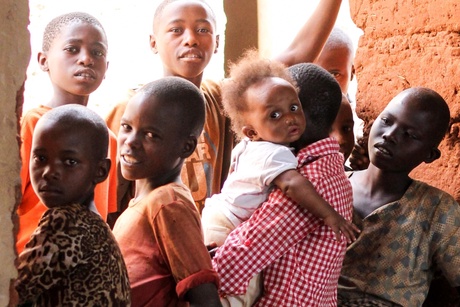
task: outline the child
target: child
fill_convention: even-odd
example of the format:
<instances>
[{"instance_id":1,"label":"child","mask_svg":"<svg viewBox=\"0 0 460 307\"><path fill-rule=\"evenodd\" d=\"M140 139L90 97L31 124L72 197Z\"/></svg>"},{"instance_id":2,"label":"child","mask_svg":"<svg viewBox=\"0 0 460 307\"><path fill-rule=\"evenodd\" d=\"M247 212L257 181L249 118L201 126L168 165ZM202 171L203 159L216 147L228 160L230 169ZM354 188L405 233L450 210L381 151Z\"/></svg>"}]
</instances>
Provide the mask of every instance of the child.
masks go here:
<instances>
[{"instance_id":1,"label":"child","mask_svg":"<svg viewBox=\"0 0 460 307\"><path fill-rule=\"evenodd\" d=\"M339 111L330 131L329 135L337 140L340 146L340 151L344 156L344 160L346 161L350 155L353 149L354 145L354 134L353 130L354 124L352 109L346 95L342 93L342 100L341 105ZM352 170L346 166L344 167L348 170Z\"/></svg>"},{"instance_id":2,"label":"child","mask_svg":"<svg viewBox=\"0 0 460 307\"><path fill-rule=\"evenodd\" d=\"M107 157L108 133L105 123L97 114L83 106L73 104L58 107L48 112L38 121L34 131L30 164L31 183L40 200L47 208L24 250L19 256L18 275L16 286L21 303L27 302L39 306L68 306L76 304L83 306L128 306L130 302L129 281L122 255L108 226L97 213L92 212L94 191L95 186L107 178L111 162Z\"/></svg>"},{"instance_id":3,"label":"child","mask_svg":"<svg viewBox=\"0 0 460 307\"><path fill-rule=\"evenodd\" d=\"M206 201L202 216L205 244L213 242L221 246L230 232L241 223L249 218L254 211L265 201L274 184L298 204L324 220L325 224L331 227L336 234L337 240L341 239L342 232L350 243L354 238L353 230L350 224L316 193L310 182L296 171L297 159L289 146L300 138L305 129L305 120L296 89L292 84L292 80L284 65L275 61L260 59L256 50L251 50L230 68L230 79L223 84L222 91L224 108L231 121L234 132L242 139L232 152L232 171L225 182L221 193L214 195Z\"/></svg>"},{"instance_id":4,"label":"child","mask_svg":"<svg viewBox=\"0 0 460 307\"><path fill-rule=\"evenodd\" d=\"M341 29L334 27L331 32L318 58L313 62L320 66L332 74L339 84L341 89L344 94L348 94L349 84L354 79L355 70L353 62L354 62L354 48L350 37Z\"/></svg>"},{"instance_id":5,"label":"child","mask_svg":"<svg viewBox=\"0 0 460 307\"><path fill-rule=\"evenodd\" d=\"M48 73L54 89L53 95L50 101L27 112L21 119L21 149L22 167L21 171L22 189L22 199L17 211L19 218L19 228L16 245L17 253L21 252L33 231L37 226L41 215L46 211L46 207L42 204L32 188L29 175L29 161L33 130L39 118L54 107L66 104L74 104L87 105L90 94L98 88L104 78L108 65L107 58L107 39L103 28L99 21L89 14L77 12L73 12L56 17L46 27L43 38L43 50L38 55L38 61L42 70ZM95 203L99 213L105 221L108 212L116 210L116 171L115 166L110 172L108 180L98 185L95 192ZM116 158L116 139L111 133L109 147L109 155L113 162Z\"/></svg>"},{"instance_id":6,"label":"child","mask_svg":"<svg viewBox=\"0 0 460 307\"><path fill-rule=\"evenodd\" d=\"M352 102L349 97L348 92L349 86L354 77L355 72L354 63L354 48L353 43L349 35L339 28L333 28L318 58L314 63L322 67L331 73L339 83L342 91L347 97L348 102L351 104ZM363 165L359 167L367 167L368 161L365 151L362 151L359 143L363 143L363 122L357 115L355 111L355 105L353 102L352 113L352 120L354 121L353 134L358 140L354 148L351 149L353 153L352 157L350 159L350 164L354 169L358 163ZM342 111L340 109L338 119L341 115ZM345 165L346 170L350 168ZM333 126L341 124L342 123L338 123ZM352 143L356 143L354 139ZM345 161L347 161L347 156Z\"/></svg>"},{"instance_id":7,"label":"child","mask_svg":"<svg viewBox=\"0 0 460 307\"><path fill-rule=\"evenodd\" d=\"M336 306L336 297L337 281L346 247L346 240L337 241L333 232L318 218L284 195L280 189L276 188L270 194L268 200L247 220L230 233L223 246L218 249L213 261L213 266L219 274L221 284L219 289L222 294L239 295L245 293L249 281L256 273L263 272L263 294L254 306ZM289 71L299 86L299 98L302 104L307 126L301 137L296 143L299 172L309 180L322 197L328 201L337 212L349 220L352 213L352 190L343 169L343 157L339 152L339 146L336 140L327 136L339 109L342 95L339 85L327 71L316 65L303 63L290 67Z\"/></svg>"},{"instance_id":8,"label":"child","mask_svg":"<svg viewBox=\"0 0 460 307\"><path fill-rule=\"evenodd\" d=\"M218 51L219 43L219 38L217 34L215 14L207 3L201 0L165 0L160 3L154 15L153 32L150 38L150 44L154 53L159 55L162 61L164 76L177 76L189 80L202 90L206 101L206 120L203 132L198 141L198 145L194 154L185 160L182 179L191 191L197 207L201 213L206 198L219 192L227 176L234 140L229 121L222 113L220 84L207 80L202 82L203 73L213 54ZM289 65L300 62L311 62L318 56L336 19L341 4L341 0L321 0L315 11L301 29L291 45L275 59ZM120 128L120 119L127 102L123 102L115 107L106 120L109 126L115 131ZM130 190L129 184L124 184L124 190L119 193L126 195ZM119 212L125 209L127 203L119 203ZM130 199L129 195L123 199Z\"/></svg>"},{"instance_id":9,"label":"child","mask_svg":"<svg viewBox=\"0 0 460 307\"><path fill-rule=\"evenodd\" d=\"M352 173L350 180L353 190L354 219L362 229L360 236L347 250L339 282L339 306L422 306L435 273L441 273L453 287L460 288L460 247L457 243L460 239L460 208L458 203L448 194L425 183L412 179L409 174L415 168L422 163L431 163L440 157L439 145L449 127L450 115L448 105L439 94L429 88L417 87L405 90L394 97L373 123L369 136L368 148L370 160L369 167L365 170Z\"/></svg>"},{"instance_id":10,"label":"child","mask_svg":"<svg viewBox=\"0 0 460 307\"><path fill-rule=\"evenodd\" d=\"M184 160L193 153L203 128L205 117L205 107L202 94L196 86L183 78L175 77L166 77L144 85L129 101L121 121L121 127L118 134L120 166L123 177L129 180L135 180L135 194L128 207L119 217L114 228L114 234L119 244L127 266L131 284L133 306L183 306L188 302L194 306L220 306L217 290L218 278L211 265L211 260L203 241L200 218L189 189L181 181L180 174Z\"/></svg>"}]
</instances>

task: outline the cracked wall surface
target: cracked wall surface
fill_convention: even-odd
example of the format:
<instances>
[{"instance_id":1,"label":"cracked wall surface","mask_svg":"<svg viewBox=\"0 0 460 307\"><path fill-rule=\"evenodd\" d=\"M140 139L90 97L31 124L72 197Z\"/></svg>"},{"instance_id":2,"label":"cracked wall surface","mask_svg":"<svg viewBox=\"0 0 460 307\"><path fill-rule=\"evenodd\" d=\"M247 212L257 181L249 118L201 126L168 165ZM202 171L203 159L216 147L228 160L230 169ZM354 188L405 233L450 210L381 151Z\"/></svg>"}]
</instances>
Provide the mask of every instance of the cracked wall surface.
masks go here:
<instances>
[{"instance_id":1,"label":"cracked wall surface","mask_svg":"<svg viewBox=\"0 0 460 307\"><path fill-rule=\"evenodd\" d=\"M2 158L0 164L0 203L0 261L2 265L0 277L0 306L15 306L15 301L11 291L11 283L17 274L14 264L16 256L14 247L15 219L14 214L16 204L20 198L20 182L19 173L20 167L18 135L18 116L23 100L23 86L30 55L29 33L27 29L28 21L28 2L24 0L2 0L0 4L0 33L2 40L0 51L0 128L2 132L0 136L0 154Z\"/></svg>"}]
</instances>

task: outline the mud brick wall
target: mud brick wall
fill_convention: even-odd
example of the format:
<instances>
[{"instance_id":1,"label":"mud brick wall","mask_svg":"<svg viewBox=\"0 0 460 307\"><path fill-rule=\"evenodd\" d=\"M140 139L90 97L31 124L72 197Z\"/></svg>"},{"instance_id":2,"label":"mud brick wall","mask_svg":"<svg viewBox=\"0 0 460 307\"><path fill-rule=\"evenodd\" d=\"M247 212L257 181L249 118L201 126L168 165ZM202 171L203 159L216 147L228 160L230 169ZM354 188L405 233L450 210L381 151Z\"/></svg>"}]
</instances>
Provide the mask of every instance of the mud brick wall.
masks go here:
<instances>
[{"instance_id":1,"label":"mud brick wall","mask_svg":"<svg viewBox=\"0 0 460 307\"><path fill-rule=\"evenodd\" d=\"M389 101L402 90L410 87L423 86L434 89L444 97L450 106L451 114L451 127L448 135L440 147L443 156L433 163L420 165L411 175L416 178L427 182L450 193L459 201L460 197L460 175L459 171L460 155L460 6L459 0L350 0L351 16L356 25L365 32L360 39L355 60L356 73L358 82L357 103L357 114L366 122L375 118Z\"/></svg>"}]
</instances>

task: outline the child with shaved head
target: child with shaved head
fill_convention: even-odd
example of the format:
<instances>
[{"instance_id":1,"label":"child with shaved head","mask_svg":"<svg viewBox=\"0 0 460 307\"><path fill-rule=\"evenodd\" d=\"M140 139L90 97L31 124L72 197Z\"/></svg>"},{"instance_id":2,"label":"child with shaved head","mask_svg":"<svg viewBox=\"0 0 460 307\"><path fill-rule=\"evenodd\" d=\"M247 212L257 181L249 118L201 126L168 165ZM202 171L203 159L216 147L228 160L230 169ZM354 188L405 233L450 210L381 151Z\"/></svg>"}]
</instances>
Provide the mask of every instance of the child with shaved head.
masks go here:
<instances>
[{"instance_id":1,"label":"child with shaved head","mask_svg":"<svg viewBox=\"0 0 460 307\"><path fill-rule=\"evenodd\" d=\"M450 113L447 103L436 91L423 87L413 87L405 90L396 95L379 115L370 129L368 147L370 162L367 170L352 172L350 179L353 189L353 220L363 230L357 240L348 247L339 281L338 306L422 306L427 296L429 287L434 277L440 274L454 287L460 290L460 250L458 242L460 238L460 206L451 195L425 183L411 178L410 172L422 163L431 163L439 158L441 153L438 147L449 127Z\"/></svg>"},{"instance_id":2,"label":"child with shaved head","mask_svg":"<svg viewBox=\"0 0 460 307\"><path fill-rule=\"evenodd\" d=\"M129 280L124 262L119 248L108 226L97 213L93 212L94 192L95 187L107 178L112 162L106 157L109 139L107 128L103 119L94 112L81 105L72 104L57 107L48 112L38 121L34 131L30 164L31 184L40 201L47 207L23 252L19 255L16 288L21 303L30 303L35 306L69 306L77 303L83 306L128 306L130 302Z\"/></svg>"},{"instance_id":3,"label":"child with shaved head","mask_svg":"<svg viewBox=\"0 0 460 307\"><path fill-rule=\"evenodd\" d=\"M113 230L127 265L131 286L133 306L184 306L188 303L194 306L220 306L217 290L218 278L211 265L211 259L204 244L199 213L195 205L189 188L182 182L180 174L184 161L194 152L205 122L205 105L202 93L192 82L179 77L166 77L144 85L130 100L121 119L121 125L118 135L120 165L122 174L126 179L135 181L135 193L127 208L118 218Z\"/></svg>"}]
</instances>

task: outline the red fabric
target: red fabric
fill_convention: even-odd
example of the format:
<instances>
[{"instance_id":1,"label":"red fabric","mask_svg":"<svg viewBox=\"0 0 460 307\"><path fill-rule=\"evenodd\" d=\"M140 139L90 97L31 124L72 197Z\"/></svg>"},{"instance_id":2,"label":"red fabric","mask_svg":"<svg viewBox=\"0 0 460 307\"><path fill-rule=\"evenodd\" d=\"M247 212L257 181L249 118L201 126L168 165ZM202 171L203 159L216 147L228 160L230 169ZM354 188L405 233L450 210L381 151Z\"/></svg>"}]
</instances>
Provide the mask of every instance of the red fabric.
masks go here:
<instances>
[{"instance_id":1,"label":"red fabric","mask_svg":"<svg viewBox=\"0 0 460 307\"><path fill-rule=\"evenodd\" d=\"M32 143L32 138L34 129L39 119L47 112L52 109L45 106L40 106L25 113L21 120L21 140L22 142L20 150L22 162L22 166L20 175L22 186L22 200L18 207L17 211L19 218L19 228L17 236L16 247L18 254L22 252L26 243L29 241L31 235L37 226L40 219L43 214L47 209L45 205L41 203L33 190L30 180L29 170L30 154ZM96 186L94 200L98 212L106 222L108 212L116 212L117 208L116 197L117 179L115 162L117 153L117 141L115 135L109 129L109 157L112 163L108 178L103 182Z\"/></svg>"},{"instance_id":2,"label":"red fabric","mask_svg":"<svg viewBox=\"0 0 460 307\"><path fill-rule=\"evenodd\" d=\"M213 266L219 275L221 284L220 293L236 295L245 293L250 278L262 270L264 282L264 294L255 306L337 306L337 284L346 248L345 238L340 242L335 241L333 232L322 221L298 206L277 188L270 195L268 200L253 214L249 220L239 226L230 234L225 243L218 251L213 260ZM352 190L343 168L343 157L339 152L339 145L334 139L328 138L317 142L301 150L298 155L299 164L298 171L311 181L320 195L328 201L334 209L347 219L351 221L352 211Z\"/></svg>"},{"instance_id":3,"label":"red fabric","mask_svg":"<svg viewBox=\"0 0 460 307\"><path fill-rule=\"evenodd\" d=\"M182 298L189 289L205 283L213 283L218 284L218 275L212 270L211 259L203 241L200 218L189 190L185 185L177 183L172 183L159 187L149 193L149 195L139 200L132 200L127 208L116 221L113 231L114 235L117 240L126 264L131 285L131 297L133 306L182 306L188 304Z\"/></svg>"}]
</instances>

